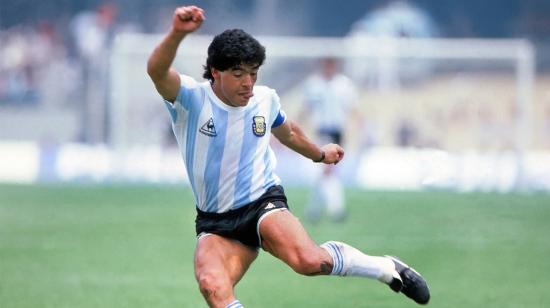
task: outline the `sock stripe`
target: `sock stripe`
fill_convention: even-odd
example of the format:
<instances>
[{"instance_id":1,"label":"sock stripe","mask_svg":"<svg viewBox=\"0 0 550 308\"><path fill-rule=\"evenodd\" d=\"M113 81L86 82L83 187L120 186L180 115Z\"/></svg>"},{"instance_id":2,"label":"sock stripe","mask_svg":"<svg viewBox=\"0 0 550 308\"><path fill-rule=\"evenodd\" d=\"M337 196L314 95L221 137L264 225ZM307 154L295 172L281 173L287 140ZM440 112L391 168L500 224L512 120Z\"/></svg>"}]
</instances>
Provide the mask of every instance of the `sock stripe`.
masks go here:
<instances>
[{"instance_id":1,"label":"sock stripe","mask_svg":"<svg viewBox=\"0 0 550 308\"><path fill-rule=\"evenodd\" d=\"M334 253L335 260L333 260L334 262L333 266L332 275L340 275L342 271L343 267L343 258L341 253L337 246L333 243L328 243L328 245Z\"/></svg>"},{"instance_id":2,"label":"sock stripe","mask_svg":"<svg viewBox=\"0 0 550 308\"><path fill-rule=\"evenodd\" d=\"M327 246L332 250L333 260L333 264L332 275L335 275L339 273L339 269L340 257L337 252L334 246L334 244L330 243L329 242Z\"/></svg>"},{"instance_id":3,"label":"sock stripe","mask_svg":"<svg viewBox=\"0 0 550 308\"><path fill-rule=\"evenodd\" d=\"M339 259L338 266L338 274L341 274L343 270L343 265L344 259L342 253L339 248L336 244L333 244L334 247L337 255Z\"/></svg>"},{"instance_id":4,"label":"sock stripe","mask_svg":"<svg viewBox=\"0 0 550 308\"><path fill-rule=\"evenodd\" d=\"M234 301L230 303L225 307L228 308L244 308L240 302L239 300L234 300Z\"/></svg>"}]
</instances>

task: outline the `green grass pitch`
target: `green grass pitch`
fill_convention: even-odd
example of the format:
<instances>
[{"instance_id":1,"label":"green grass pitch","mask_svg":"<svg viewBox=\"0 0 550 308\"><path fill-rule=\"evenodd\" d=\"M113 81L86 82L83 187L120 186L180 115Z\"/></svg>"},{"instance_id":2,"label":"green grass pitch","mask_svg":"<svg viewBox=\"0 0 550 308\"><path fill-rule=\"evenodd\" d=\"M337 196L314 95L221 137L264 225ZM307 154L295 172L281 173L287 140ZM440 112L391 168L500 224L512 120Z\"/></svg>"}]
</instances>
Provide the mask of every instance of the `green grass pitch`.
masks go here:
<instances>
[{"instance_id":1,"label":"green grass pitch","mask_svg":"<svg viewBox=\"0 0 550 308\"><path fill-rule=\"evenodd\" d=\"M194 207L189 189L185 187L115 186L101 187L57 186L5 186L0 186L0 306L4 308L23 307L205 307L194 279L192 263L194 246ZM350 215L346 224L336 224L325 221L317 225L305 224L312 237L320 243L330 239L344 241L374 255L394 254L411 264L425 276L431 288L432 296L430 307L550 307L550 195L532 194L460 194L441 192L423 193L350 190L347 196ZM410 307L417 305L379 283L368 279L331 277L303 277L294 273L282 263L265 252L261 252L259 257L236 289L237 296L246 307ZM307 194L306 189L288 189L289 204L297 216L301 217Z\"/></svg>"}]
</instances>

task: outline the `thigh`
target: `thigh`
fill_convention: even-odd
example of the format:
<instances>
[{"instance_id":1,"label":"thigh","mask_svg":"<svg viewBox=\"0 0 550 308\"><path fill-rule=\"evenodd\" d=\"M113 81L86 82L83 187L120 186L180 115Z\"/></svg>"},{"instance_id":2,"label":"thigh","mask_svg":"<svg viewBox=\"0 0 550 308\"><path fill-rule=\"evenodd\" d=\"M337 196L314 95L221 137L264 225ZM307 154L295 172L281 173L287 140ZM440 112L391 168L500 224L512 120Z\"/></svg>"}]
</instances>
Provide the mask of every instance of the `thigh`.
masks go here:
<instances>
[{"instance_id":1,"label":"thigh","mask_svg":"<svg viewBox=\"0 0 550 308\"><path fill-rule=\"evenodd\" d=\"M205 276L214 277L224 283L228 283L232 286L236 285L241 278L258 255L257 251L241 243L234 240L225 238L217 235L211 234L202 237L198 240L195 253L195 273L197 280Z\"/></svg>"},{"instance_id":2,"label":"thigh","mask_svg":"<svg viewBox=\"0 0 550 308\"><path fill-rule=\"evenodd\" d=\"M328 256L311 238L299 220L288 210L283 210L271 214L261 221L259 229L262 240L262 248L294 268L305 260L316 262L323 262Z\"/></svg>"}]
</instances>

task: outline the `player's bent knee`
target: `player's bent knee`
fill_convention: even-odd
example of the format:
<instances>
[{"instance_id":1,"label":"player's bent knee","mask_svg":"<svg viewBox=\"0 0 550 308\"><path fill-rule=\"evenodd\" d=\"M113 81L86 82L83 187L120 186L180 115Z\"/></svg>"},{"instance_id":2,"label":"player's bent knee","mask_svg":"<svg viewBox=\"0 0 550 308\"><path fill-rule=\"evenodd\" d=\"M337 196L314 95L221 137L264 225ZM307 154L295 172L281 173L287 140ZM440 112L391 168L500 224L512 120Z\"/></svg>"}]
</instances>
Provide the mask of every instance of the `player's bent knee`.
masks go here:
<instances>
[{"instance_id":1,"label":"player's bent knee","mask_svg":"<svg viewBox=\"0 0 550 308\"><path fill-rule=\"evenodd\" d=\"M313 275L317 275L321 273L321 268L323 260L315 254L305 253L299 253L294 259L289 262L289 264L294 271L299 274L309 276Z\"/></svg>"},{"instance_id":2,"label":"player's bent knee","mask_svg":"<svg viewBox=\"0 0 550 308\"><path fill-rule=\"evenodd\" d=\"M198 283L200 291L206 299L210 302L214 302L225 299L227 297L231 296L231 291L232 287L228 280L222 278L217 275L207 273L203 274L200 274L197 278Z\"/></svg>"}]
</instances>

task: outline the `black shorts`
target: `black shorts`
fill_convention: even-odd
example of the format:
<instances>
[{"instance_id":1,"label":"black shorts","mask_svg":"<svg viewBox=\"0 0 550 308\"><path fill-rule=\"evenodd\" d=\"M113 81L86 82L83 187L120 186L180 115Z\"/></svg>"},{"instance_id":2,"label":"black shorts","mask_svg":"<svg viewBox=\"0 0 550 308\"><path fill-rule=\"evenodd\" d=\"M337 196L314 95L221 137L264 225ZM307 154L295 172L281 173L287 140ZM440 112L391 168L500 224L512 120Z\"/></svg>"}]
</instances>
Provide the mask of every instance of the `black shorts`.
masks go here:
<instances>
[{"instance_id":1,"label":"black shorts","mask_svg":"<svg viewBox=\"0 0 550 308\"><path fill-rule=\"evenodd\" d=\"M258 228L261 220L267 213L275 210L288 209L287 200L282 186L277 185L271 187L259 198L255 201L238 209L229 211L224 213L211 213L202 211L197 208L196 225L196 232L198 237L209 233L219 235L228 238L234 239L257 250L261 245L261 241Z\"/></svg>"},{"instance_id":2,"label":"black shorts","mask_svg":"<svg viewBox=\"0 0 550 308\"><path fill-rule=\"evenodd\" d=\"M337 129L324 128L320 128L317 132L319 136L322 140L323 142L330 143L341 144L342 140L342 134L341 130Z\"/></svg>"}]
</instances>

